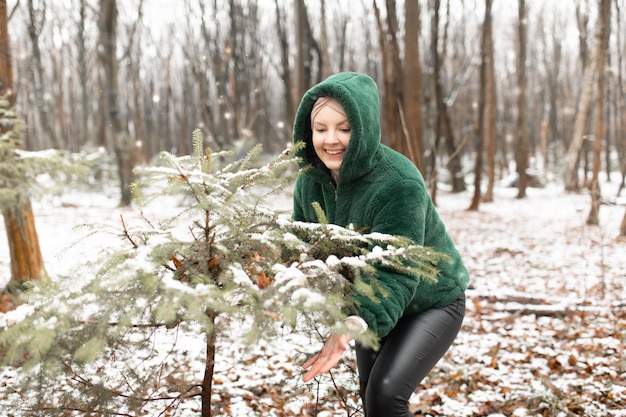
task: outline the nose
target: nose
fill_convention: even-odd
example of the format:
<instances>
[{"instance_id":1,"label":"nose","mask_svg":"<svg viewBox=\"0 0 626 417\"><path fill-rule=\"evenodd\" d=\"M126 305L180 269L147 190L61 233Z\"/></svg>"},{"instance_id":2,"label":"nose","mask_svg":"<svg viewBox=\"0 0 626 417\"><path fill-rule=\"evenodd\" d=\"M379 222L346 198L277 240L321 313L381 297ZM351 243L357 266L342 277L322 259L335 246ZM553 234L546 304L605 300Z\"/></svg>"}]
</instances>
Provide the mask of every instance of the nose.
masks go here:
<instances>
[{"instance_id":1,"label":"nose","mask_svg":"<svg viewBox=\"0 0 626 417\"><path fill-rule=\"evenodd\" d=\"M338 142L338 138L337 131L333 129L329 129L327 133L326 140L327 143L336 143Z\"/></svg>"}]
</instances>

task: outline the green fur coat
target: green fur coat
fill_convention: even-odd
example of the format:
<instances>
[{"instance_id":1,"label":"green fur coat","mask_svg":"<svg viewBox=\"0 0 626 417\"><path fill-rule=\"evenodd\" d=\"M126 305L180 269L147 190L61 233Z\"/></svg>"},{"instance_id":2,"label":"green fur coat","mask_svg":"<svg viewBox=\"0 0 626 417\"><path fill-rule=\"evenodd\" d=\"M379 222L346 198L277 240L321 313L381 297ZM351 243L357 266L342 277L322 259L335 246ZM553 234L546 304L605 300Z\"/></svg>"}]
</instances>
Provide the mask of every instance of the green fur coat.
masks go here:
<instances>
[{"instance_id":1,"label":"green fur coat","mask_svg":"<svg viewBox=\"0 0 626 417\"><path fill-rule=\"evenodd\" d=\"M440 274L438 282L433 284L388 271L379 270L378 278L388 294L375 304L365 296L355 296L358 314L367 322L370 329L380 337L386 336L402 316L416 313L432 307L443 307L461 296L468 286L469 275L429 196L422 176L410 160L381 143L378 89L373 79L363 74L353 73L339 73L311 88L302 99L295 118L293 137L294 143L305 141L307 146L300 154L302 171L297 180L294 192L293 219L315 223L317 219L312 203L319 202L329 222L345 227L351 224L358 230L410 237L416 243L450 255L450 260L439 264ZM343 158L337 187L313 149L310 115L316 99L326 96L335 97L344 106L351 129L350 141Z\"/></svg>"}]
</instances>

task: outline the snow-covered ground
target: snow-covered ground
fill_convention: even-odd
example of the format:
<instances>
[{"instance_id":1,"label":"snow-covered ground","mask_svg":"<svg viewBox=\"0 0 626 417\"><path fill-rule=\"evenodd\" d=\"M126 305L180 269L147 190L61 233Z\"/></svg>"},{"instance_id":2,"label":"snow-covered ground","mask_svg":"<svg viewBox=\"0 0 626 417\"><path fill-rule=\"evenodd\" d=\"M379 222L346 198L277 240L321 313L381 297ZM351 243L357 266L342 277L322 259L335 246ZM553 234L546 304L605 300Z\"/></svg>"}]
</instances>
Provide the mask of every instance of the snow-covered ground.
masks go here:
<instances>
[{"instance_id":1,"label":"snow-covered ground","mask_svg":"<svg viewBox=\"0 0 626 417\"><path fill-rule=\"evenodd\" d=\"M482 204L478 212L466 212L471 193L452 194L439 190L438 209L465 260L472 277L464 325L453 347L428 377L410 402L415 415L450 416L626 416L626 358L623 351L626 334L626 241L616 238L625 207L623 202L601 206L601 226L585 225L591 199L585 194L566 194L559 185L528 189L528 199L515 199L516 189L496 188L495 203ZM343 364L332 375L307 384L301 383L299 365L322 344L318 338L287 332L272 342L245 350L232 333L221 336L213 399L217 416L359 416L353 353L347 353ZM88 233L78 225L99 223L117 225L122 214L127 219L138 218L135 208L118 208L115 189L96 193L75 191L34 202L36 222L47 271L53 277L68 274L77 264L97 259L103 246L112 243L101 235L80 239ZM161 343L169 353L170 371L161 381L165 392L179 392L202 379L204 341L194 336L163 330L155 334L155 343ZM16 369L0 368L0 409L3 415L21 415L7 404L16 388ZM194 397L162 415L196 416L200 406L199 398ZM0 239L0 286L8 281L10 268L6 238ZM166 409L164 401L145 406L146 415L157 415ZM278 208L290 209L290 195L286 193L274 202ZM615 198L615 184L605 184L602 190L608 201ZM0 320L11 320L11 312Z\"/></svg>"}]
</instances>

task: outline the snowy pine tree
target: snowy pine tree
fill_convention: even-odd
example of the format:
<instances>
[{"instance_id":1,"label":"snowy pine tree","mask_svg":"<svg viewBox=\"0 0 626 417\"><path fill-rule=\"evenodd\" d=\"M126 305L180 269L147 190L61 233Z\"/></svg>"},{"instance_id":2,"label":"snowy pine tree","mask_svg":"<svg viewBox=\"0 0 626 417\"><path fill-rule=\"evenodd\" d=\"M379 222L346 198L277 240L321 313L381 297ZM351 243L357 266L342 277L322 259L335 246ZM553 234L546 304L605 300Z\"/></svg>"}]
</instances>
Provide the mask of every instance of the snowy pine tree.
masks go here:
<instances>
[{"instance_id":1,"label":"snowy pine tree","mask_svg":"<svg viewBox=\"0 0 626 417\"><path fill-rule=\"evenodd\" d=\"M322 210L318 206L319 224L296 222L267 205L293 178L295 159L288 150L266 165L256 166L261 148L254 148L244 159L227 164L228 153L212 153L203 147L203 137L198 130L193 137L194 155L179 157L163 152L160 166L137 170L138 183L133 186L134 198L140 208L142 222L131 223L123 217L117 232L125 245L110 251L97 262L87 264L72 277L51 279L34 287L24 300L25 318L2 331L3 364L20 364L23 386L18 396L23 415L65 415L70 410L86 413L140 413L150 402L163 401L163 410L196 395L202 398L202 416L210 416L213 375L219 333L237 331L244 343L252 346L300 323L311 323L331 331L347 331L341 320L351 312L350 291L373 295L376 286L375 273L377 265L397 269L421 279L437 280L436 264L443 257L427 248L411 245L406 239L378 234L366 234L326 223ZM157 332L168 332L174 338L181 333L205 336L206 352L203 380L176 391L162 385L162 378L176 366L168 362L168 354L154 349L154 339ZM374 346L377 340L369 333L353 337ZM157 217L150 216L155 208L163 208ZM371 285L362 280L369 275Z\"/></svg>"}]
</instances>

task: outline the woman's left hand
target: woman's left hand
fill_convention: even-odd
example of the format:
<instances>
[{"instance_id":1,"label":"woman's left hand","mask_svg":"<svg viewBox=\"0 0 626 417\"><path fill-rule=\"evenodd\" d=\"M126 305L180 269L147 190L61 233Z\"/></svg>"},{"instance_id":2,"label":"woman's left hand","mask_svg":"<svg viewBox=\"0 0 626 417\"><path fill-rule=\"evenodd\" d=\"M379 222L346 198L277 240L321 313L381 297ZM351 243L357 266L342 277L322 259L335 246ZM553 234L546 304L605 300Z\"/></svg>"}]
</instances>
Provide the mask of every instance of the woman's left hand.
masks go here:
<instances>
[{"instance_id":1,"label":"woman's left hand","mask_svg":"<svg viewBox=\"0 0 626 417\"><path fill-rule=\"evenodd\" d=\"M318 374L327 372L335 366L337 365L343 353L347 348L350 341L351 337L347 335L338 335L332 334L325 343L320 352L307 361L302 367L309 370L302 377L303 381L307 382L314 378Z\"/></svg>"}]
</instances>

